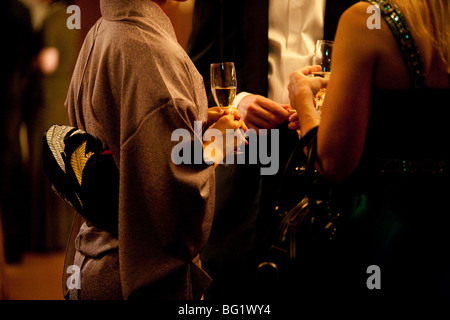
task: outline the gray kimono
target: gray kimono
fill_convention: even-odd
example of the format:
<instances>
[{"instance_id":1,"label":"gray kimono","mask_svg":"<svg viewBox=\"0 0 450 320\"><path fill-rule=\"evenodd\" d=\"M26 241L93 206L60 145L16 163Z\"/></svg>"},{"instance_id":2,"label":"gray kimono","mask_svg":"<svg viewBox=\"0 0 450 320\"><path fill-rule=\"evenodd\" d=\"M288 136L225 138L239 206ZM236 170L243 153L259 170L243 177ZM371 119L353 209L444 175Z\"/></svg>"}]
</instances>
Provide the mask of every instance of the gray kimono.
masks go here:
<instances>
[{"instance_id":1,"label":"gray kimono","mask_svg":"<svg viewBox=\"0 0 450 320\"><path fill-rule=\"evenodd\" d=\"M195 140L194 121L207 121L207 102L202 78L183 49L178 43L170 21L161 8L150 0L100 0L102 17L90 31L80 52L69 90L66 105L71 124L99 138L112 153L120 174L118 238L86 224L82 226L75 242L76 252L74 263L81 268L81 288L71 290L70 297L76 299L125 299L137 297L160 299L199 299L212 279L201 269L198 256L209 236L214 206L214 166L200 165L175 165L171 159L171 151L178 141L171 141L172 131L181 128L188 130Z\"/></svg>"}]
</instances>

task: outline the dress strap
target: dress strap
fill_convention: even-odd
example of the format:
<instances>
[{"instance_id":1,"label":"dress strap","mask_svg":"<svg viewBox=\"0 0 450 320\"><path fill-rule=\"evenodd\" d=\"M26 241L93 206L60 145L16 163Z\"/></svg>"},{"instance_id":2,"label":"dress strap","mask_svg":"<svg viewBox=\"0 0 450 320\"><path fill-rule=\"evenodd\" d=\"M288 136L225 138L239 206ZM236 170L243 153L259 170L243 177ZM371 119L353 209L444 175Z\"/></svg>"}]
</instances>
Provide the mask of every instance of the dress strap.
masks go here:
<instances>
[{"instance_id":1,"label":"dress strap","mask_svg":"<svg viewBox=\"0 0 450 320\"><path fill-rule=\"evenodd\" d=\"M424 73L423 63L418 49L412 35L408 24L404 16L396 4L391 0L363 0L374 5L380 9L380 12L384 17L396 39L409 72L411 80L415 88L425 87L426 85Z\"/></svg>"}]
</instances>

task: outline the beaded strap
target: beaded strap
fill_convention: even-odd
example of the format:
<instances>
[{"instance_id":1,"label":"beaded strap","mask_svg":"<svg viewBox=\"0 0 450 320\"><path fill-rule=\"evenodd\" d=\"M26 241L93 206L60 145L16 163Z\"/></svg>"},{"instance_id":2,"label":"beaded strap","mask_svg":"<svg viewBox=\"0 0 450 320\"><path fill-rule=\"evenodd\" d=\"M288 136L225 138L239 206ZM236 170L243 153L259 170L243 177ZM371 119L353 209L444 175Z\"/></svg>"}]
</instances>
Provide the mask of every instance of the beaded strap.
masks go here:
<instances>
[{"instance_id":1,"label":"beaded strap","mask_svg":"<svg viewBox=\"0 0 450 320\"><path fill-rule=\"evenodd\" d=\"M424 70L423 65L419 51L413 38L408 24L404 16L394 2L390 0L363 0L380 8L380 10L394 35L401 50L404 59L407 65L411 80L416 88L424 87L425 83Z\"/></svg>"}]
</instances>

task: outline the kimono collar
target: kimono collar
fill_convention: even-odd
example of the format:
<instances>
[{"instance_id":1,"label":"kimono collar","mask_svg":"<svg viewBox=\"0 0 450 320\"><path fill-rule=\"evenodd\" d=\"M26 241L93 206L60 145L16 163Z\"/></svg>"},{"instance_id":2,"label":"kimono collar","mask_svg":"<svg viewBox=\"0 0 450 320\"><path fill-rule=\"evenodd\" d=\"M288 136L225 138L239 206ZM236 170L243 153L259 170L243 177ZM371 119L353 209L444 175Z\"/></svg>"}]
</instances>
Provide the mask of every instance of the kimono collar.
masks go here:
<instances>
[{"instance_id":1,"label":"kimono collar","mask_svg":"<svg viewBox=\"0 0 450 320\"><path fill-rule=\"evenodd\" d=\"M150 0L100 0L100 6L102 17L106 20L115 21L124 20L131 21L145 28L150 24L155 23L164 29L170 36L176 40L176 35L171 22L168 16L158 4Z\"/></svg>"},{"instance_id":2,"label":"kimono collar","mask_svg":"<svg viewBox=\"0 0 450 320\"><path fill-rule=\"evenodd\" d=\"M159 5L150 0L100 0L100 5L101 13L104 19L109 20L123 20L130 17L147 17L151 18L157 16L162 15L167 17L162 9Z\"/></svg>"}]
</instances>

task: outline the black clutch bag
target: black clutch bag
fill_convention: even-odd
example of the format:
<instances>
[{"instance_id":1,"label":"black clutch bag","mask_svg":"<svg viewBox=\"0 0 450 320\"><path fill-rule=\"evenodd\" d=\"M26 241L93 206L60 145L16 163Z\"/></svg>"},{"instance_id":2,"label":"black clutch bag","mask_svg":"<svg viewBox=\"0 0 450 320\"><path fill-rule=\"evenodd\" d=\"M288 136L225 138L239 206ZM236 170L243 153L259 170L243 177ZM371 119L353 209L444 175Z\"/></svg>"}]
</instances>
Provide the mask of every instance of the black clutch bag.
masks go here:
<instances>
[{"instance_id":1,"label":"black clutch bag","mask_svg":"<svg viewBox=\"0 0 450 320\"><path fill-rule=\"evenodd\" d=\"M258 267L258 280L264 282L288 281L296 273L302 272L298 266L309 264L316 254L324 254L331 249L336 239L342 220L340 210L334 204L332 200L332 185L322 177L315 168L316 158L316 147L317 127L308 132L300 141L296 149L292 154L291 158L286 168L281 186L289 186L290 190L281 190L274 214L278 217L278 222L266 240L265 249L266 253ZM308 151L304 154L305 146Z\"/></svg>"}]
</instances>

